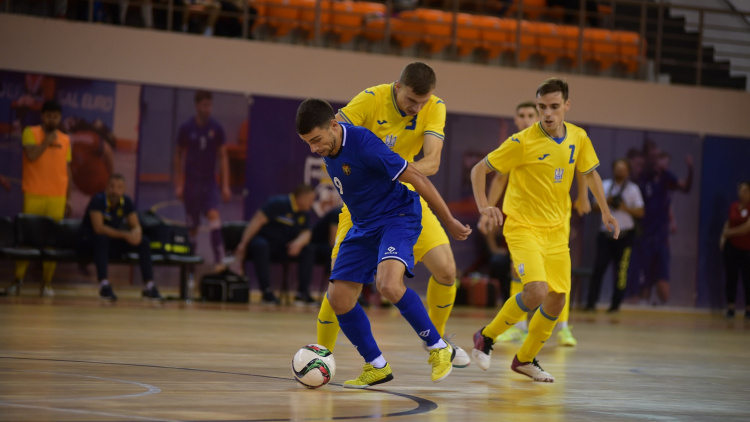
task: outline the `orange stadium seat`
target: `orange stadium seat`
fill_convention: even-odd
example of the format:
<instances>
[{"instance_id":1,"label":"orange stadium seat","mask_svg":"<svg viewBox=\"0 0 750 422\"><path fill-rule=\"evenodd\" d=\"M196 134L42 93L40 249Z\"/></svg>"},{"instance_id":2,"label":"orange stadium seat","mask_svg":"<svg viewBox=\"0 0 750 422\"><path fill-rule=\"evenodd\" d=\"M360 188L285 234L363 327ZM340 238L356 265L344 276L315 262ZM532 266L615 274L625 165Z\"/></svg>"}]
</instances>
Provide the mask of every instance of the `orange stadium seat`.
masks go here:
<instances>
[{"instance_id":1,"label":"orange stadium seat","mask_svg":"<svg viewBox=\"0 0 750 422\"><path fill-rule=\"evenodd\" d=\"M429 53L434 54L442 51L451 44L452 22L452 14L441 10L427 9L420 8L413 11L416 19L420 24L423 36L421 40L428 46Z\"/></svg>"},{"instance_id":2,"label":"orange stadium seat","mask_svg":"<svg viewBox=\"0 0 750 422\"><path fill-rule=\"evenodd\" d=\"M498 17L477 15L473 17L473 22L480 30L480 37L482 48L486 50L488 59L495 59L505 52L515 50L515 43L517 27L517 23L515 20L496 18Z\"/></svg>"},{"instance_id":3,"label":"orange stadium seat","mask_svg":"<svg viewBox=\"0 0 750 422\"><path fill-rule=\"evenodd\" d=\"M268 0L266 8L266 24L274 29L274 35L281 38L299 27L300 23L299 17L301 9L309 1L303 0Z\"/></svg>"},{"instance_id":4,"label":"orange stadium seat","mask_svg":"<svg viewBox=\"0 0 750 422\"><path fill-rule=\"evenodd\" d=\"M315 36L316 6L316 0L300 0L302 4L299 15L300 24L299 27L304 31L308 40L312 40ZM321 33L325 33L328 29L331 21L332 2L328 0L320 0L320 12L321 16L320 21L321 29Z\"/></svg>"},{"instance_id":5,"label":"orange stadium seat","mask_svg":"<svg viewBox=\"0 0 750 422\"><path fill-rule=\"evenodd\" d=\"M584 60L593 60L599 63L599 70L606 70L610 68L615 61L616 63L618 56L618 47L614 40L612 31L604 29L594 28L585 28L584 33L583 50Z\"/></svg>"},{"instance_id":6,"label":"orange stadium seat","mask_svg":"<svg viewBox=\"0 0 750 422\"><path fill-rule=\"evenodd\" d=\"M559 36L563 41L564 46L561 52L561 56L560 57L568 59L572 65L577 64L578 56L578 50L580 33L580 29L576 26L558 25L557 32Z\"/></svg>"},{"instance_id":7,"label":"orange stadium seat","mask_svg":"<svg viewBox=\"0 0 750 422\"><path fill-rule=\"evenodd\" d=\"M257 11L256 22L255 20L255 25L267 25L267 4L266 0L248 0L249 6L253 8Z\"/></svg>"},{"instance_id":8,"label":"orange stadium seat","mask_svg":"<svg viewBox=\"0 0 750 422\"><path fill-rule=\"evenodd\" d=\"M333 2L330 23L330 32L336 35L339 43L346 43L350 41L355 37L361 33L364 20L364 16L356 11L356 2L346 1L341 2Z\"/></svg>"},{"instance_id":9,"label":"orange stadium seat","mask_svg":"<svg viewBox=\"0 0 750 422\"><path fill-rule=\"evenodd\" d=\"M422 36L423 28L416 11L406 11L399 14L398 19L391 19L391 38L402 48L407 48L412 46L422 40Z\"/></svg>"},{"instance_id":10,"label":"orange stadium seat","mask_svg":"<svg viewBox=\"0 0 750 422\"><path fill-rule=\"evenodd\" d=\"M627 73L633 74L637 72L640 66L642 57L641 51L645 51L645 47L641 50L641 40L638 33L627 31L614 31L613 36L618 48L618 61L623 64Z\"/></svg>"},{"instance_id":11,"label":"orange stadium seat","mask_svg":"<svg viewBox=\"0 0 750 422\"><path fill-rule=\"evenodd\" d=\"M464 13L458 13L457 23L456 40L458 56L461 57L465 57L471 54L478 48L482 46L481 32L480 27L475 24L475 17L476 16Z\"/></svg>"},{"instance_id":12,"label":"orange stadium seat","mask_svg":"<svg viewBox=\"0 0 750 422\"><path fill-rule=\"evenodd\" d=\"M563 51L565 48L565 41L558 32L558 25L548 23L528 22L528 31L533 37L533 54L539 54L543 59L543 64L548 65L553 63L563 56Z\"/></svg>"}]
</instances>

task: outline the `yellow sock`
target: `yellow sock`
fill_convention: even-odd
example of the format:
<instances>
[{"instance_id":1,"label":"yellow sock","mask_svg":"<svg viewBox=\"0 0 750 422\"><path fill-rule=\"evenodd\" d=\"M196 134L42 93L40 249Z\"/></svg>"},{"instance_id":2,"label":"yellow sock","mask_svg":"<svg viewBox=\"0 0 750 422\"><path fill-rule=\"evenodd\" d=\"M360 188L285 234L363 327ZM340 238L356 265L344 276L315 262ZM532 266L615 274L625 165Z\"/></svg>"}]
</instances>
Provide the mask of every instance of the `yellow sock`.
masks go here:
<instances>
[{"instance_id":1,"label":"yellow sock","mask_svg":"<svg viewBox=\"0 0 750 422\"><path fill-rule=\"evenodd\" d=\"M521 294L519 293L509 298L493 320L492 322L485 327L482 333L485 336L494 339L515 324L525 318L529 310L523 303L521 299Z\"/></svg>"},{"instance_id":2,"label":"yellow sock","mask_svg":"<svg viewBox=\"0 0 750 422\"><path fill-rule=\"evenodd\" d=\"M16 280L23 280L26 272L29 265L29 261L16 261L16 267L15 276Z\"/></svg>"},{"instance_id":3,"label":"yellow sock","mask_svg":"<svg viewBox=\"0 0 750 422\"><path fill-rule=\"evenodd\" d=\"M333 352L340 329L338 320L328 300L327 294L326 294L321 304L317 322L317 343L325 347Z\"/></svg>"},{"instance_id":4,"label":"yellow sock","mask_svg":"<svg viewBox=\"0 0 750 422\"><path fill-rule=\"evenodd\" d=\"M569 319L570 308L569 299L570 298L566 297L566 302L564 307L558 318L558 322L561 323L567 323Z\"/></svg>"},{"instance_id":5,"label":"yellow sock","mask_svg":"<svg viewBox=\"0 0 750 422\"><path fill-rule=\"evenodd\" d=\"M56 267L56 263L51 261L43 261L43 280L44 284L48 286L51 285L53 277Z\"/></svg>"},{"instance_id":6,"label":"yellow sock","mask_svg":"<svg viewBox=\"0 0 750 422\"><path fill-rule=\"evenodd\" d=\"M456 293L456 282L451 286L447 286L439 283L431 276L428 283L427 294L427 308L430 319L433 323L441 336L445 335L445 327L455 301Z\"/></svg>"},{"instance_id":7,"label":"yellow sock","mask_svg":"<svg viewBox=\"0 0 750 422\"><path fill-rule=\"evenodd\" d=\"M528 335L517 355L519 362L531 362L537 355L550 336L557 322L558 317L547 315L541 306L531 319L529 327Z\"/></svg>"}]
</instances>

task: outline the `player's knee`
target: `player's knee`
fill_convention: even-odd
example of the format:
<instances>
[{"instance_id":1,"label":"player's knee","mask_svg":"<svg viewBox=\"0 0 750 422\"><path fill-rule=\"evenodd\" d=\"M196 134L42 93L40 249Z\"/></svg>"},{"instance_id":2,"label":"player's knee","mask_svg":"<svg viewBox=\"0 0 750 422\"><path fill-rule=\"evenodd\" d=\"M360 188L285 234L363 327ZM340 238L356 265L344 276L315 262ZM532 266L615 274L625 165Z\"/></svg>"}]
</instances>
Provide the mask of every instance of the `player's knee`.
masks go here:
<instances>
[{"instance_id":1,"label":"player's knee","mask_svg":"<svg viewBox=\"0 0 750 422\"><path fill-rule=\"evenodd\" d=\"M544 300L548 294L548 287L547 283L541 282L534 282L524 285L523 296L523 302L531 309L538 307Z\"/></svg>"},{"instance_id":2,"label":"player's knee","mask_svg":"<svg viewBox=\"0 0 750 422\"><path fill-rule=\"evenodd\" d=\"M393 303L395 303L399 301L403 295L406 289L402 282L400 283L386 277L376 277L376 286L381 295Z\"/></svg>"},{"instance_id":3,"label":"player's knee","mask_svg":"<svg viewBox=\"0 0 750 422\"><path fill-rule=\"evenodd\" d=\"M455 283L456 275L456 267L454 262L450 261L445 263L435 270L436 271L432 274L435 281L442 285L451 286Z\"/></svg>"}]
</instances>

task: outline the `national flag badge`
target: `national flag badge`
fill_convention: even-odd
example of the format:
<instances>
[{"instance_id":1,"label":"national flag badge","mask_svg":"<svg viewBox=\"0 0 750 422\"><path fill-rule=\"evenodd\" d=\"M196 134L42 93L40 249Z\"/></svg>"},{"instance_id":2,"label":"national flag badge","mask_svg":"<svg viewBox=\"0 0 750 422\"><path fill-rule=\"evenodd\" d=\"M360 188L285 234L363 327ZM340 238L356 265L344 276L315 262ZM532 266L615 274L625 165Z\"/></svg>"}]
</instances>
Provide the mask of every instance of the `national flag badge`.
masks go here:
<instances>
[{"instance_id":1,"label":"national flag badge","mask_svg":"<svg viewBox=\"0 0 750 422\"><path fill-rule=\"evenodd\" d=\"M351 174L351 167L346 163L345 162L342 166L342 169L345 175L347 175L347 176Z\"/></svg>"}]
</instances>

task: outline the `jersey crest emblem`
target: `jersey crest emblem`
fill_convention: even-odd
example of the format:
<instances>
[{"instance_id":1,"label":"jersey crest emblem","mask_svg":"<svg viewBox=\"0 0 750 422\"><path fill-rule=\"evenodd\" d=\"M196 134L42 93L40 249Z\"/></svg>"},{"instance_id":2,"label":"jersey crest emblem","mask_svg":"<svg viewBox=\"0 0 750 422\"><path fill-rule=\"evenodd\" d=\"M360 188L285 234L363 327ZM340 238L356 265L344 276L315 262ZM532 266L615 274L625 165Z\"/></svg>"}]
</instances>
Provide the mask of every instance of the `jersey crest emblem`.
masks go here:
<instances>
[{"instance_id":1,"label":"jersey crest emblem","mask_svg":"<svg viewBox=\"0 0 750 422\"><path fill-rule=\"evenodd\" d=\"M555 168L554 183L561 183L563 178L564 170L563 168L557 168L556 170Z\"/></svg>"},{"instance_id":2,"label":"jersey crest emblem","mask_svg":"<svg viewBox=\"0 0 750 422\"><path fill-rule=\"evenodd\" d=\"M345 163L342 165L342 169L345 175L347 176L351 174L351 168L349 164Z\"/></svg>"},{"instance_id":3,"label":"jersey crest emblem","mask_svg":"<svg viewBox=\"0 0 750 422\"><path fill-rule=\"evenodd\" d=\"M387 135L384 141L387 147L392 149L395 145L397 140L397 137L392 135Z\"/></svg>"}]
</instances>

